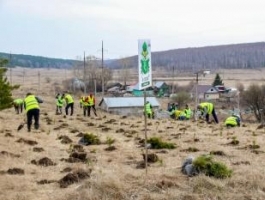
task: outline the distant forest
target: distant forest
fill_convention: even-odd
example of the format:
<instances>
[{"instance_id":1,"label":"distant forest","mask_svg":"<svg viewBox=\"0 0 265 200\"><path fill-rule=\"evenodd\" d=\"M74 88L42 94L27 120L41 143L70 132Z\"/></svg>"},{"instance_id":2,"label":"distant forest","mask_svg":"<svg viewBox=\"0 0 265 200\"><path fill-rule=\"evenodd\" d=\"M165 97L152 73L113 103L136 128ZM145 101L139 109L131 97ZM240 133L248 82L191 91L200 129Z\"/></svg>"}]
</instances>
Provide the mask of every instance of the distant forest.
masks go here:
<instances>
[{"instance_id":1,"label":"distant forest","mask_svg":"<svg viewBox=\"0 0 265 200\"><path fill-rule=\"evenodd\" d=\"M194 48L187 48L156 52L152 52L152 68L164 68L169 70L173 67L182 71L194 71L202 69L207 69L230 68L236 69L243 68L249 69L254 68L260 68L265 67L265 42L259 42L255 43L235 44L227 45L213 46ZM76 65L80 65L82 61L62 59L49 58L37 56L0 53L0 58L11 58L10 66L17 66L33 68L71 68ZM121 59L105 60L103 64L107 67L117 69L122 68L136 68L138 64L138 55Z\"/></svg>"}]
</instances>

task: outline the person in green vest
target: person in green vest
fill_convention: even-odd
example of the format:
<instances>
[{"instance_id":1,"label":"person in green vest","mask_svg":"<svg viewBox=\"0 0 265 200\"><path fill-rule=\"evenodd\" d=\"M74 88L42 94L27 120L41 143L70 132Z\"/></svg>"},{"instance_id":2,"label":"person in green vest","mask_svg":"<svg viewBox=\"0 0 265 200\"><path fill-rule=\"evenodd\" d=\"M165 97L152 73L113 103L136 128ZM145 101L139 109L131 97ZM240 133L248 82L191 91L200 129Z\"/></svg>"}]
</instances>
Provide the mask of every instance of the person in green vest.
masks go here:
<instances>
[{"instance_id":1,"label":"person in green vest","mask_svg":"<svg viewBox=\"0 0 265 200\"><path fill-rule=\"evenodd\" d=\"M209 116L212 115L213 115L213 117L216 123L218 124L219 122L216 114L215 109L213 104L209 102L204 102L200 103L197 107L197 109L199 109L202 113L203 117L205 118L207 123L209 123Z\"/></svg>"},{"instance_id":2,"label":"person in green vest","mask_svg":"<svg viewBox=\"0 0 265 200\"><path fill-rule=\"evenodd\" d=\"M86 97L84 96L80 96L79 100L79 104L80 108L83 108L83 104L85 101Z\"/></svg>"},{"instance_id":3,"label":"person in green vest","mask_svg":"<svg viewBox=\"0 0 265 200\"><path fill-rule=\"evenodd\" d=\"M225 121L225 126L229 128L229 127L233 127L238 126L239 128L240 124L240 120L241 122L240 116L236 115L231 115L233 116L229 116Z\"/></svg>"},{"instance_id":4,"label":"person in green vest","mask_svg":"<svg viewBox=\"0 0 265 200\"><path fill-rule=\"evenodd\" d=\"M88 116L88 108L89 104L88 101L88 97L82 97L82 102L83 114L84 116Z\"/></svg>"},{"instance_id":5,"label":"person in green vest","mask_svg":"<svg viewBox=\"0 0 265 200\"><path fill-rule=\"evenodd\" d=\"M66 93L62 96L65 100L66 104L65 111L66 115L68 115L68 110L70 107L70 116L72 116L74 112L74 100L72 96L68 93Z\"/></svg>"},{"instance_id":6,"label":"person in green vest","mask_svg":"<svg viewBox=\"0 0 265 200\"><path fill-rule=\"evenodd\" d=\"M144 114L147 115L148 118L154 118L154 116L151 103L148 101L147 101L144 107Z\"/></svg>"},{"instance_id":7,"label":"person in green vest","mask_svg":"<svg viewBox=\"0 0 265 200\"><path fill-rule=\"evenodd\" d=\"M13 103L16 113L18 114L23 112L23 106L24 102L23 99L18 98L14 100Z\"/></svg>"},{"instance_id":8,"label":"person in green vest","mask_svg":"<svg viewBox=\"0 0 265 200\"><path fill-rule=\"evenodd\" d=\"M95 115L96 117L97 115L95 105L95 99L94 95L90 93L90 95L88 97L88 116L90 116L90 112L91 108L92 108Z\"/></svg>"},{"instance_id":9,"label":"person in green vest","mask_svg":"<svg viewBox=\"0 0 265 200\"><path fill-rule=\"evenodd\" d=\"M31 128L33 117L34 119L34 128L37 129L39 128L39 120L40 110L39 103L43 103L42 99L41 99L38 97L37 97L31 93L27 93L26 98L24 100L24 107L26 111L27 117L27 124L28 132L32 131L31 130Z\"/></svg>"},{"instance_id":10,"label":"person in green vest","mask_svg":"<svg viewBox=\"0 0 265 200\"><path fill-rule=\"evenodd\" d=\"M62 108L64 104L64 99L60 93L59 92L56 96L56 114L59 115L57 114L62 114Z\"/></svg>"},{"instance_id":11,"label":"person in green vest","mask_svg":"<svg viewBox=\"0 0 265 200\"><path fill-rule=\"evenodd\" d=\"M177 109L177 105L174 103L170 104L168 104L168 110L169 114L172 119L176 119L175 112Z\"/></svg>"},{"instance_id":12,"label":"person in green vest","mask_svg":"<svg viewBox=\"0 0 265 200\"><path fill-rule=\"evenodd\" d=\"M189 120L191 118L192 114L192 112L188 105L189 104L186 104L185 109L184 111L186 115L186 119Z\"/></svg>"},{"instance_id":13,"label":"person in green vest","mask_svg":"<svg viewBox=\"0 0 265 200\"><path fill-rule=\"evenodd\" d=\"M182 120L181 121L186 119L186 115L184 111L182 110L175 110L174 113L174 119L178 120Z\"/></svg>"}]
</instances>

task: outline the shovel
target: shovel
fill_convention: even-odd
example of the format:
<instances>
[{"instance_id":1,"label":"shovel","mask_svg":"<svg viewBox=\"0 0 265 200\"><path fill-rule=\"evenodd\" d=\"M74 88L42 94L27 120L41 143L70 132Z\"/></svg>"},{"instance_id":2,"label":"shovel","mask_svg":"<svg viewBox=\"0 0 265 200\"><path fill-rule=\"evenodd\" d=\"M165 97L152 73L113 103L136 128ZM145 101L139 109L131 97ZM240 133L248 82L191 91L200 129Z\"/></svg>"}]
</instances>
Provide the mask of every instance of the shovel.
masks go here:
<instances>
[{"instance_id":1,"label":"shovel","mask_svg":"<svg viewBox=\"0 0 265 200\"><path fill-rule=\"evenodd\" d=\"M26 123L25 117L22 123L21 122L17 129L17 131L20 131L22 128L23 130L23 128Z\"/></svg>"},{"instance_id":2,"label":"shovel","mask_svg":"<svg viewBox=\"0 0 265 200\"><path fill-rule=\"evenodd\" d=\"M19 131L23 128L25 123L24 122L22 123L18 126L17 131Z\"/></svg>"}]
</instances>

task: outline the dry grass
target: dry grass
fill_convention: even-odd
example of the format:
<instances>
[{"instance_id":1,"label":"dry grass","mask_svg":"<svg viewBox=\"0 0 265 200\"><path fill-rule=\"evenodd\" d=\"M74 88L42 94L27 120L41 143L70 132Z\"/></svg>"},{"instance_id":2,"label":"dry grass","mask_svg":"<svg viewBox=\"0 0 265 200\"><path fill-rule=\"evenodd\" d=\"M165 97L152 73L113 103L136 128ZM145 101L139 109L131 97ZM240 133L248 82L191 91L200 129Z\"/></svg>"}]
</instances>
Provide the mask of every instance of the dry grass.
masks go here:
<instances>
[{"instance_id":1,"label":"dry grass","mask_svg":"<svg viewBox=\"0 0 265 200\"><path fill-rule=\"evenodd\" d=\"M171 150L148 150L158 155L159 161L155 163L151 163L146 174L146 170L137 168L139 162L143 161L142 154L144 150L138 140L144 138L144 130L143 118L131 117L124 118L99 111L99 117L84 118L81 111L76 105L75 116L64 118L55 114L55 105L53 83L63 78L64 73L50 70L58 76L51 76L51 82L47 84L46 80L41 80L41 89L39 93L45 101L41 106L41 126L40 130L28 133L25 128L18 132L16 130L18 125L23 121L24 114L16 115L13 109L6 110L0 112L0 152L5 151L19 156L6 155L0 154L0 199L7 200L30 200L36 199L41 200L56 199L60 200L85 199L97 200L102 199L137 199L141 200L156 199L174 199L187 200L220 199L231 200L238 199L265 199L265 168L264 153L265 149L264 129L255 130L259 124L247 124L243 127L232 129L222 128L222 125L209 125L202 123L197 124L191 121L184 122L168 120L147 120L153 124L148 127L148 137L158 136L169 142L175 143L178 148ZM224 151L224 156L214 156L215 159L224 163L233 170L232 178L219 180L202 175L190 178L182 174L179 168L186 157L190 155L197 156L210 153L212 151ZM87 154L88 162L70 163L60 159L68 157L73 145L78 143L78 133L92 133L98 135L103 144L99 145L84 146L84 150ZM66 188L60 188L58 181L68 173L63 171L66 167L76 170L92 170L90 177L77 183L70 185ZM15 92L14 96L24 96L24 92L31 90L38 93L38 85L34 84L31 85L29 80L25 81L21 89ZM45 157L50 158L57 165L45 167L31 164L31 160L38 160ZM11 168L20 168L25 171L25 175L11 175L4 172ZM108 137L116 140L113 144L117 149L113 151L106 151ZM62 144L58 137L65 134L72 140L72 144ZM21 138L35 141L39 143L33 146L23 143L15 142ZM36 183L44 179L55 182L42 185ZM45 150L41 152L34 152L33 147L41 147ZM237 146L229 144L234 138L240 142ZM254 143L261 146L255 150L248 147ZM116 131L122 129L127 131L136 130L132 134ZM187 152L189 148L198 148L198 152ZM38 82L38 77L32 76L32 83ZM102 132L102 125L110 129ZM109 124L104 123L113 119L117 120ZM36 71L29 71L28 74L34 74ZM53 129L65 124L59 129ZM14 136L8 138L8 133ZM133 125L139 127L129 128ZM12 82L16 81L15 75Z\"/></svg>"}]
</instances>

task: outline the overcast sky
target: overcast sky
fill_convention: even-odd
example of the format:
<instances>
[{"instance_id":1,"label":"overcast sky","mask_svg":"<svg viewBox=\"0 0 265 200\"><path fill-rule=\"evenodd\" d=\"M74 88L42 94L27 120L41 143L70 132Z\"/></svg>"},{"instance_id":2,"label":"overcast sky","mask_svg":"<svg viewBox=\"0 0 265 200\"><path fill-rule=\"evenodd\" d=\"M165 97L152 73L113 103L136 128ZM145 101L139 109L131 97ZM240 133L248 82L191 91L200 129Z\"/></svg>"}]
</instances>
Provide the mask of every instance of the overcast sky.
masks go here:
<instances>
[{"instance_id":1,"label":"overcast sky","mask_svg":"<svg viewBox=\"0 0 265 200\"><path fill-rule=\"evenodd\" d=\"M151 52L183 48L230 44L258 42L265 41L265 0L0 0L0 52L19 54L25 54L57 58L76 59L77 56L82 57L84 50L87 55L94 55L101 58L101 45L104 41L104 58L121 58L138 54L138 39L151 39Z\"/></svg>"}]
</instances>

